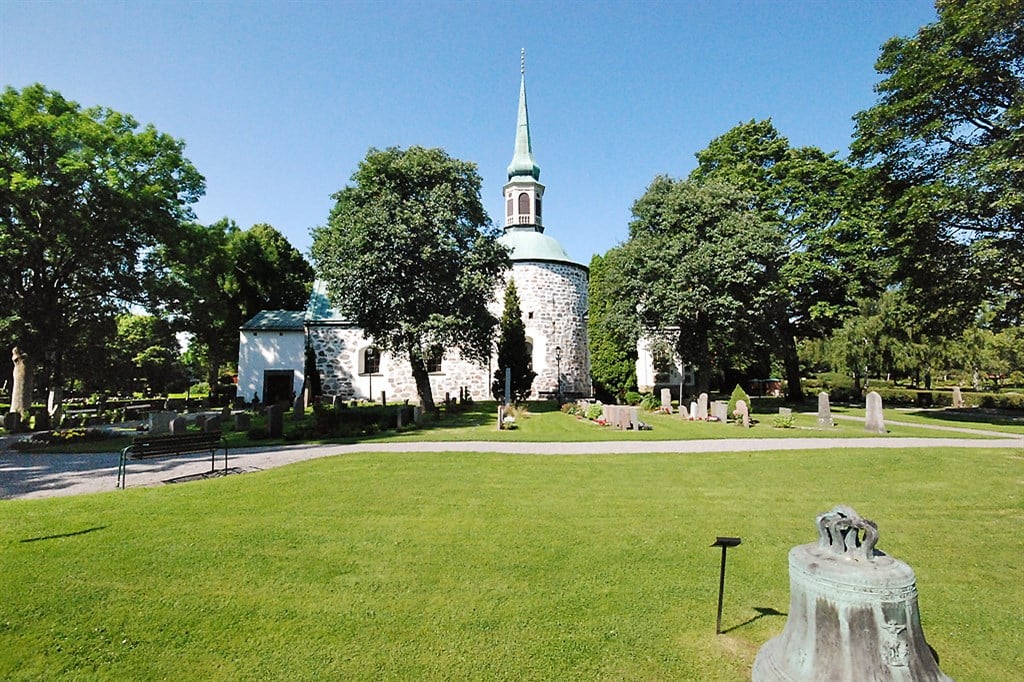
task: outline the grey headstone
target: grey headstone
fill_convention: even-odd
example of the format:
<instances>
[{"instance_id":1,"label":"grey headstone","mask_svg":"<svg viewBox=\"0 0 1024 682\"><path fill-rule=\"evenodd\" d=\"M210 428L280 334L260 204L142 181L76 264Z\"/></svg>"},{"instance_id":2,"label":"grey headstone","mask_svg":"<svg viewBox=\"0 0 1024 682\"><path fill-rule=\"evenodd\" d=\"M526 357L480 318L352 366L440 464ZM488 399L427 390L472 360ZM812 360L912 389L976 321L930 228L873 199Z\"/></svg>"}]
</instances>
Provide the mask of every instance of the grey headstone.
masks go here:
<instances>
[{"instance_id":1,"label":"grey headstone","mask_svg":"<svg viewBox=\"0 0 1024 682\"><path fill-rule=\"evenodd\" d=\"M750 422L749 409L745 401L741 399L737 401L736 408L734 413L740 421L743 427L750 427Z\"/></svg>"},{"instance_id":2,"label":"grey headstone","mask_svg":"<svg viewBox=\"0 0 1024 682\"><path fill-rule=\"evenodd\" d=\"M671 390L667 388L663 388L660 393L661 407L671 413L672 408L671 399Z\"/></svg>"},{"instance_id":3,"label":"grey headstone","mask_svg":"<svg viewBox=\"0 0 1024 682\"><path fill-rule=\"evenodd\" d=\"M414 423L419 424L421 423L423 413L422 408L418 405L414 405L413 410L413 417Z\"/></svg>"},{"instance_id":4,"label":"grey headstone","mask_svg":"<svg viewBox=\"0 0 1024 682\"><path fill-rule=\"evenodd\" d=\"M396 428L400 430L403 426L403 410L404 409L400 408L396 410Z\"/></svg>"},{"instance_id":5,"label":"grey headstone","mask_svg":"<svg viewBox=\"0 0 1024 682\"><path fill-rule=\"evenodd\" d=\"M249 413L245 412L240 412L235 414L234 415L234 429L237 431L244 432L251 429L251 417Z\"/></svg>"},{"instance_id":6,"label":"grey headstone","mask_svg":"<svg viewBox=\"0 0 1024 682\"><path fill-rule=\"evenodd\" d=\"M204 430L205 423L208 417L206 414L197 414L195 417L195 424L200 430Z\"/></svg>"},{"instance_id":7,"label":"grey headstone","mask_svg":"<svg viewBox=\"0 0 1024 682\"><path fill-rule=\"evenodd\" d=\"M716 417L720 423L726 423L729 421L728 410L728 404L724 401L717 400L712 403L711 408L712 416Z\"/></svg>"},{"instance_id":8,"label":"grey headstone","mask_svg":"<svg viewBox=\"0 0 1024 682\"><path fill-rule=\"evenodd\" d=\"M866 411L865 430L869 432L883 434L887 432L884 422L883 413L883 404L880 395L874 391L870 391L866 398Z\"/></svg>"},{"instance_id":9,"label":"grey headstone","mask_svg":"<svg viewBox=\"0 0 1024 682\"><path fill-rule=\"evenodd\" d=\"M778 407L778 415L785 417L792 417L792 409L785 407Z\"/></svg>"},{"instance_id":10,"label":"grey headstone","mask_svg":"<svg viewBox=\"0 0 1024 682\"><path fill-rule=\"evenodd\" d=\"M221 409L221 415L222 420L230 420L232 413L231 407L226 406Z\"/></svg>"},{"instance_id":11,"label":"grey headstone","mask_svg":"<svg viewBox=\"0 0 1024 682\"><path fill-rule=\"evenodd\" d=\"M21 430L21 415L15 412L9 412L4 415L3 424L8 433L19 433Z\"/></svg>"},{"instance_id":12,"label":"grey headstone","mask_svg":"<svg viewBox=\"0 0 1024 682\"><path fill-rule=\"evenodd\" d=\"M679 416L683 419L688 419L689 415L686 407L682 400L680 401L679 408Z\"/></svg>"},{"instance_id":13,"label":"grey headstone","mask_svg":"<svg viewBox=\"0 0 1024 682\"><path fill-rule=\"evenodd\" d=\"M222 418L219 416L210 416L205 421L202 428L206 433L217 433L222 431Z\"/></svg>"},{"instance_id":14,"label":"grey headstone","mask_svg":"<svg viewBox=\"0 0 1024 682\"><path fill-rule=\"evenodd\" d=\"M278 405L272 405L267 408L267 421L268 433L270 438L279 438L283 436L283 408Z\"/></svg>"},{"instance_id":15,"label":"grey headstone","mask_svg":"<svg viewBox=\"0 0 1024 682\"><path fill-rule=\"evenodd\" d=\"M187 429L187 420L182 416L176 416L170 423L170 431L171 435L180 435L186 433Z\"/></svg>"},{"instance_id":16,"label":"grey headstone","mask_svg":"<svg viewBox=\"0 0 1024 682\"><path fill-rule=\"evenodd\" d=\"M952 390L952 408L964 408L964 403L960 387L955 385Z\"/></svg>"},{"instance_id":17,"label":"grey headstone","mask_svg":"<svg viewBox=\"0 0 1024 682\"><path fill-rule=\"evenodd\" d=\"M697 409L697 419L702 420L707 420L708 416L708 402L709 398L707 393L701 393L698 398Z\"/></svg>"},{"instance_id":18,"label":"grey headstone","mask_svg":"<svg viewBox=\"0 0 1024 682\"><path fill-rule=\"evenodd\" d=\"M629 427L633 430L640 430L639 408L631 407L629 410Z\"/></svg>"},{"instance_id":19,"label":"grey headstone","mask_svg":"<svg viewBox=\"0 0 1024 682\"><path fill-rule=\"evenodd\" d=\"M823 391L818 394L818 401L817 420L818 426L826 427L830 427L834 426L830 408L829 395L827 392Z\"/></svg>"},{"instance_id":20,"label":"grey headstone","mask_svg":"<svg viewBox=\"0 0 1024 682\"><path fill-rule=\"evenodd\" d=\"M335 395L331 397L331 404L332 408L337 409L341 407L344 407L345 403L343 396L339 395Z\"/></svg>"},{"instance_id":21,"label":"grey headstone","mask_svg":"<svg viewBox=\"0 0 1024 682\"><path fill-rule=\"evenodd\" d=\"M295 399L294 404L293 402L292 418L296 420L303 418L306 407L304 397L301 392Z\"/></svg>"},{"instance_id":22,"label":"grey headstone","mask_svg":"<svg viewBox=\"0 0 1024 682\"><path fill-rule=\"evenodd\" d=\"M148 414L148 431L150 435L158 435L170 433L170 426L173 419L178 416L176 412L164 411L153 411Z\"/></svg>"}]
</instances>

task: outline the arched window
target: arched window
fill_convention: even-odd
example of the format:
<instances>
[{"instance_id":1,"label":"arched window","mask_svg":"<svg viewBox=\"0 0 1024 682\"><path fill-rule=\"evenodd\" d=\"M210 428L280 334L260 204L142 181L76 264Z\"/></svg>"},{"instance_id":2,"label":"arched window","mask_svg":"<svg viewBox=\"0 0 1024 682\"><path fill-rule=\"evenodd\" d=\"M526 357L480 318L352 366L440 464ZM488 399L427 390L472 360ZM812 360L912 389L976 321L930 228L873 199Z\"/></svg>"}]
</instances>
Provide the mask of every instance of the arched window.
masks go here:
<instances>
[{"instance_id":1,"label":"arched window","mask_svg":"<svg viewBox=\"0 0 1024 682\"><path fill-rule=\"evenodd\" d=\"M533 352L534 348L532 339L528 336L526 339L526 352L528 359L528 370L533 372ZM532 313L529 314L532 316Z\"/></svg>"},{"instance_id":2,"label":"arched window","mask_svg":"<svg viewBox=\"0 0 1024 682\"><path fill-rule=\"evenodd\" d=\"M380 371L380 354L377 348L372 347L368 347L362 353L363 374L378 374Z\"/></svg>"},{"instance_id":3,"label":"arched window","mask_svg":"<svg viewBox=\"0 0 1024 682\"><path fill-rule=\"evenodd\" d=\"M513 214L513 200L511 195L507 198L506 207L506 213L507 217L511 217Z\"/></svg>"},{"instance_id":4,"label":"arched window","mask_svg":"<svg viewBox=\"0 0 1024 682\"><path fill-rule=\"evenodd\" d=\"M519 194L518 199L518 211L520 215L525 215L530 213L530 199L529 194L524 192Z\"/></svg>"}]
</instances>

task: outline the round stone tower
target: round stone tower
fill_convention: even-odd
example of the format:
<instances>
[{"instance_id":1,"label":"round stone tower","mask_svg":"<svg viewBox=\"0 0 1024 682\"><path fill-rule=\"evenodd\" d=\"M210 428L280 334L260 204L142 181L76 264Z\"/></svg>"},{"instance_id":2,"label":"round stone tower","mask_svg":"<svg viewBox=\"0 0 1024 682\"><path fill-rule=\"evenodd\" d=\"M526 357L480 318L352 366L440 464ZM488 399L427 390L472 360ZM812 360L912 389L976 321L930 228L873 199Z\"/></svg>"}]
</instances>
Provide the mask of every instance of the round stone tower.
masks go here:
<instances>
[{"instance_id":1,"label":"round stone tower","mask_svg":"<svg viewBox=\"0 0 1024 682\"><path fill-rule=\"evenodd\" d=\"M520 298L527 339L531 349L533 370L537 375L533 384L533 397L553 397L558 394L569 398L592 395L586 321L588 306L588 267L571 260L557 240L545 234L542 217L544 186L539 182L540 168L534 159L530 134L525 81L525 59L521 64L521 80L514 154L508 169L508 181L503 190L505 209L504 235L498 240L510 249L512 266L509 276L514 279ZM500 299L496 310L502 310Z\"/></svg>"}]
</instances>

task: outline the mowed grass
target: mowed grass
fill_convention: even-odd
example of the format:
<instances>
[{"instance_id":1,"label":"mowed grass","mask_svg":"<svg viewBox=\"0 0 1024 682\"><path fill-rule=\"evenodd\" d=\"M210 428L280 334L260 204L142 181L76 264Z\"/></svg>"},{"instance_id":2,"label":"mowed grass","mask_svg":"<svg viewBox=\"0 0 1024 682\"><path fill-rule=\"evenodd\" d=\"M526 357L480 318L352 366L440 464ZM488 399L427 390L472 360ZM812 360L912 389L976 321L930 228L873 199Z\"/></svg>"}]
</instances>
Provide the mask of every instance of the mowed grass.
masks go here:
<instances>
[{"instance_id":1,"label":"mowed grass","mask_svg":"<svg viewBox=\"0 0 1024 682\"><path fill-rule=\"evenodd\" d=\"M1024 666L1024 500L1024 450L1009 448L872 450L701 455L515 456L488 454L366 454L341 456L211 481L66 498L0 501L0 678L7 679L746 680L758 647L783 629L789 606L788 551L793 545L816 541L814 515L847 502L880 526L880 547L916 570L924 630L946 673L960 680L1016 680ZM709 547L717 535L740 535L744 543L729 552L722 636L714 634L720 550Z\"/></svg>"}]
</instances>

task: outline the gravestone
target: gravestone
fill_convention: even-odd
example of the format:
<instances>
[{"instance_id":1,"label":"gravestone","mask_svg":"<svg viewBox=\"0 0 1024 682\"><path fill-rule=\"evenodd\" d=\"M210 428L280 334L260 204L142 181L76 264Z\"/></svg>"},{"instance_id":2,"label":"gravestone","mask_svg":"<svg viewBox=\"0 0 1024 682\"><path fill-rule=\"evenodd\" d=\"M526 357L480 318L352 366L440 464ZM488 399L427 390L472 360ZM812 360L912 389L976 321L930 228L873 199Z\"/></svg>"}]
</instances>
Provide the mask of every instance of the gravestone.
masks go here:
<instances>
[{"instance_id":1,"label":"gravestone","mask_svg":"<svg viewBox=\"0 0 1024 682\"><path fill-rule=\"evenodd\" d=\"M958 409L964 407L964 401L962 395L961 390L959 386L954 386L952 390L952 407Z\"/></svg>"},{"instance_id":2,"label":"gravestone","mask_svg":"<svg viewBox=\"0 0 1024 682\"><path fill-rule=\"evenodd\" d=\"M268 407L266 412L268 433L270 438L279 438L283 436L283 417L284 409L279 405L275 404Z\"/></svg>"},{"instance_id":3,"label":"gravestone","mask_svg":"<svg viewBox=\"0 0 1024 682\"><path fill-rule=\"evenodd\" d=\"M231 420L230 419L232 415L232 410L230 406L226 406L222 408L220 415L223 421Z\"/></svg>"},{"instance_id":4,"label":"gravestone","mask_svg":"<svg viewBox=\"0 0 1024 682\"><path fill-rule=\"evenodd\" d=\"M170 435L181 435L187 433L187 420L182 416L176 416L170 423Z\"/></svg>"},{"instance_id":5,"label":"gravestone","mask_svg":"<svg viewBox=\"0 0 1024 682\"><path fill-rule=\"evenodd\" d=\"M403 410L404 409L400 408L396 410L396 428L400 430L403 426Z\"/></svg>"},{"instance_id":6,"label":"gravestone","mask_svg":"<svg viewBox=\"0 0 1024 682\"><path fill-rule=\"evenodd\" d=\"M423 413L422 408L418 405L413 405L413 419L414 423L419 424L421 423Z\"/></svg>"},{"instance_id":7,"label":"gravestone","mask_svg":"<svg viewBox=\"0 0 1024 682\"><path fill-rule=\"evenodd\" d=\"M750 422L749 409L745 401L741 399L737 401L735 411L734 409L734 414L738 419L739 423L744 427L750 427Z\"/></svg>"},{"instance_id":8,"label":"gravestone","mask_svg":"<svg viewBox=\"0 0 1024 682\"><path fill-rule=\"evenodd\" d=\"M868 393L866 400L866 411L865 430L869 432L883 434L887 433L883 416L883 404L880 396L875 390Z\"/></svg>"},{"instance_id":9,"label":"gravestone","mask_svg":"<svg viewBox=\"0 0 1024 682\"><path fill-rule=\"evenodd\" d=\"M669 414L673 413L672 412L671 395L671 390L667 388L662 388L660 393L661 403L661 409Z\"/></svg>"},{"instance_id":10,"label":"gravestone","mask_svg":"<svg viewBox=\"0 0 1024 682\"><path fill-rule=\"evenodd\" d=\"M778 412L779 416L786 417L792 417L792 409L785 407L779 407Z\"/></svg>"},{"instance_id":11,"label":"gravestone","mask_svg":"<svg viewBox=\"0 0 1024 682\"><path fill-rule=\"evenodd\" d=\"M688 419L689 415L686 406L681 399L679 406L679 416L683 419Z\"/></svg>"},{"instance_id":12,"label":"gravestone","mask_svg":"<svg viewBox=\"0 0 1024 682\"><path fill-rule=\"evenodd\" d=\"M13 375L13 384L9 412L19 414L23 419L27 420L32 401L33 383L32 365L28 354L22 351L15 346L12 350L12 361L14 366Z\"/></svg>"},{"instance_id":13,"label":"gravestone","mask_svg":"<svg viewBox=\"0 0 1024 682\"><path fill-rule=\"evenodd\" d=\"M234 430L242 432L248 431L251 427L251 415L246 412L241 412L234 414Z\"/></svg>"},{"instance_id":14,"label":"gravestone","mask_svg":"<svg viewBox=\"0 0 1024 682\"><path fill-rule=\"evenodd\" d=\"M19 413L13 412L4 413L3 422L5 430L9 433L19 433L21 430L21 417Z\"/></svg>"},{"instance_id":15,"label":"gravestone","mask_svg":"<svg viewBox=\"0 0 1024 682\"><path fill-rule=\"evenodd\" d=\"M177 412L161 411L153 411L148 414L148 433L151 435L160 435L169 433L171 422L177 416Z\"/></svg>"},{"instance_id":16,"label":"gravestone","mask_svg":"<svg viewBox=\"0 0 1024 682\"><path fill-rule=\"evenodd\" d=\"M698 398L697 409L697 414L696 418L700 420L707 420L708 416L708 402L709 398L707 393L701 393Z\"/></svg>"},{"instance_id":17,"label":"gravestone","mask_svg":"<svg viewBox=\"0 0 1024 682\"><path fill-rule=\"evenodd\" d=\"M698 411L698 405L696 401L691 401L689 411L689 419L693 420L697 419Z\"/></svg>"},{"instance_id":18,"label":"gravestone","mask_svg":"<svg viewBox=\"0 0 1024 682\"><path fill-rule=\"evenodd\" d=\"M940 670L936 656L927 643L921 626L915 574L910 566L874 548L878 540L877 524L862 518L850 507L838 506L816 518L819 541L794 547L789 553L790 604L783 634L768 641L758 652L752 670L752 682L786 682L827 680L831 682L953 682Z\"/></svg>"},{"instance_id":19,"label":"gravestone","mask_svg":"<svg viewBox=\"0 0 1024 682\"><path fill-rule=\"evenodd\" d=\"M729 421L728 412L728 405L726 401L717 400L712 403L711 408L712 416L716 417L720 423L726 423Z\"/></svg>"},{"instance_id":20,"label":"gravestone","mask_svg":"<svg viewBox=\"0 0 1024 682\"><path fill-rule=\"evenodd\" d=\"M817 422L818 426L825 427L833 427L834 423L831 414L829 396L827 392L823 391L818 394L818 401Z\"/></svg>"},{"instance_id":21,"label":"gravestone","mask_svg":"<svg viewBox=\"0 0 1024 682\"><path fill-rule=\"evenodd\" d=\"M292 418L296 420L302 419L305 413L306 406L303 394L301 392L295 399L293 403Z\"/></svg>"},{"instance_id":22,"label":"gravestone","mask_svg":"<svg viewBox=\"0 0 1024 682\"><path fill-rule=\"evenodd\" d=\"M640 430L639 408L630 407L628 416L629 428L636 431Z\"/></svg>"},{"instance_id":23,"label":"gravestone","mask_svg":"<svg viewBox=\"0 0 1024 682\"><path fill-rule=\"evenodd\" d=\"M218 415L207 417L204 423L202 429L204 432L211 433L218 433L222 431L222 418Z\"/></svg>"},{"instance_id":24,"label":"gravestone","mask_svg":"<svg viewBox=\"0 0 1024 682\"><path fill-rule=\"evenodd\" d=\"M63 400L63 389L58 387L50 390L48 396L47 411L51 419L52 424L59 426L62 420L63 412L62 402Z\"/></svg>"},{"instance_id":25,"label":"gravestone","mask_svg":"<svg viewBox=\"0 0 1024 682\"><path fill-rule=\"evenodd\" d=\"M244 397L242 396L235 396L232 402L233 409L245 409L248 405Z\"/></svg>"},{"instance_id":26,"label":"gravestone","mask_svg":"<svg viewBox=\"0 0 1024 682\"><path fill-rule=\"evenodd\" d=\"M195 421L196 426L200 430L204 430L205 423L208 418L206 414L196 414Z\"/></svg>"}]
</instances>

